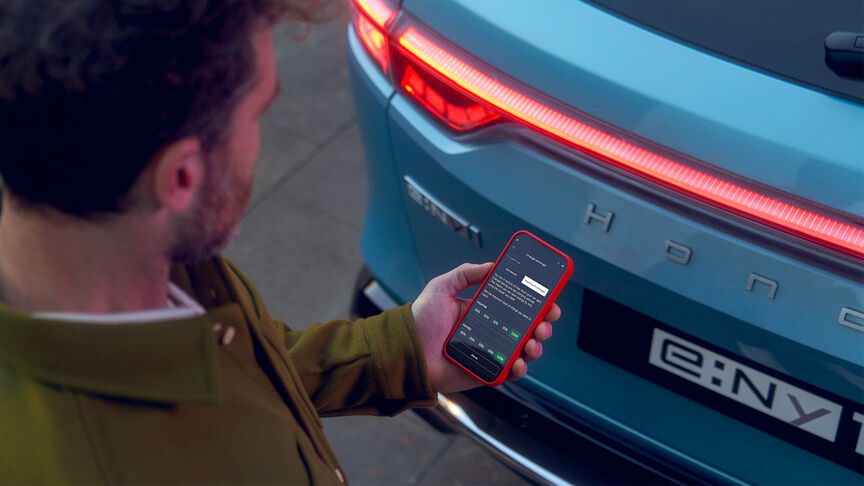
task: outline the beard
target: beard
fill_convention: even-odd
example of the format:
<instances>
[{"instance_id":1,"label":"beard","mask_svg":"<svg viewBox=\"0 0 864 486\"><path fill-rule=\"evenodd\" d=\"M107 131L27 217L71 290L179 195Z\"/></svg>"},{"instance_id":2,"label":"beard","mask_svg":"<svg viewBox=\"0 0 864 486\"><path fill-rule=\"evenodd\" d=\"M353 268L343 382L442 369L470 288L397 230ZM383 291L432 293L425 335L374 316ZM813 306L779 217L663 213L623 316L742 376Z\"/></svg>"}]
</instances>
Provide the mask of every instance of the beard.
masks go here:
<instances>
[{"instance_id":1,"label":"beard","mask_svg":"<svg viewBox=\"0 0 864 486\"><path fill-rule=\"evenodd\" d=\"M221 157L212 155L207 162L204 177L195 206L176 221L174 233L176 237L169 253L173 262L193 263L217 256L231 244L239 233L240 225L251 195L252 179L241 177L235 165Z\"/></svg>"}]
</instances>

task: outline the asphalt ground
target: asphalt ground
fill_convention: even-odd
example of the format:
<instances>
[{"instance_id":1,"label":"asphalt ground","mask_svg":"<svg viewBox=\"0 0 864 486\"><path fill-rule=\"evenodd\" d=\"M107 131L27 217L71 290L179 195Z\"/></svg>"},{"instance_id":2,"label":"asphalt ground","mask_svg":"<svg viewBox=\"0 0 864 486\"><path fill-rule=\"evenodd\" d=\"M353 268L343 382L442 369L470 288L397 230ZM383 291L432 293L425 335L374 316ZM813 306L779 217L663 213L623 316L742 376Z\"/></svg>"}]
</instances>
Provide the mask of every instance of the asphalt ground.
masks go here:
<instances>
[{"instance_id":1,"label":"asphalt ground","mask_svg":"<svg viewBox=\"0 0 864 486\"><path fill-rule=\"evenodd\" d=\"M359 245L367 197L365 162L350 93L346 53L347 11L334 21L312 26L303 40L293 38L305 31L301 25L284 25L276 31L276 56L282 92L261 124L262 146L256 170L252 200L238 239L226 253L254 282L273 316L282 319L295 329L303 329L316 322L348 317L354 281L363 263ZM465 436L439 433L411 411L392 418L368 417L324 418L324 429L352 484L527 484L524 480Z\"/></svg>"}]
</instances>

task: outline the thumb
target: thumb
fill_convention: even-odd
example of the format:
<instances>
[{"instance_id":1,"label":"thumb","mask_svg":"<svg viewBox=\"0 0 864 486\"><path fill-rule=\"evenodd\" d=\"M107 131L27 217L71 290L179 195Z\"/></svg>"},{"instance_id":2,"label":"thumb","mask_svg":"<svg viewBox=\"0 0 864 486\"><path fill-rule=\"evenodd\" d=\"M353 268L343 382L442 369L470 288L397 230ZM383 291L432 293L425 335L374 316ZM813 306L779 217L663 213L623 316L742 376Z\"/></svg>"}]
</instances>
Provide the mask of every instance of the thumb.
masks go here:
<instances>
[{"instance_id":1,"label":"thumb","mask_svg":"<svg viewBox=\"0 0 864 486\"><path fill-rule=\"evenodd\" d=\"M494 264L491 262L480 264L465 263L454 269L442 275L443 282L450 296L455 296L462 291L471 286L480 284L492 268Z\"/></svg>"}]
</instances>

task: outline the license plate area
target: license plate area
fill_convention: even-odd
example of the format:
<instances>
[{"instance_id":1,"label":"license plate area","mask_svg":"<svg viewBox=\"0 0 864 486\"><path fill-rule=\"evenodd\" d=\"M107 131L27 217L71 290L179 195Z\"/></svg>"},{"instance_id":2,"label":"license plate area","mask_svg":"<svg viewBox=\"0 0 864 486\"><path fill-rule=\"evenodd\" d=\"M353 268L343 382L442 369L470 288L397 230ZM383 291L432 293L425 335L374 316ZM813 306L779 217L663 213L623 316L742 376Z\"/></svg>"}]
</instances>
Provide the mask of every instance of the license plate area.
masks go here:
<instances>
[{"instance_id":1,"label":"license plate area","mask_svg":"<svg viewBox=\"0 0 864 486\"><path fill-rule=\"evenodd\" d=\"M732 353L669 326L591 291L585 290L578 344L581 349L626 370L783 440L864 475L864 406ZM703 427L706 433L715 431L710 423L694 423L693 428Z\"/></svg>"}]
</instances>

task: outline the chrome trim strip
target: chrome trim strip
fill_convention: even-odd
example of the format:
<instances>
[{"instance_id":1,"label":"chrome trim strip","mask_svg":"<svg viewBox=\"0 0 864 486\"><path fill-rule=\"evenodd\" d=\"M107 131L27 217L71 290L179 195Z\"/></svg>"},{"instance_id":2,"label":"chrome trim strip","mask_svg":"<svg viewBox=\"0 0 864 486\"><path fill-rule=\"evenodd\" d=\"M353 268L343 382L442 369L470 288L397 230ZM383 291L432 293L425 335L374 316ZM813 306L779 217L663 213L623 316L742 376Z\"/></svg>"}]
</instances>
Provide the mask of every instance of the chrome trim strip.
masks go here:
<instances>
[{"instance_id":1,"label":"chrome trim strip","mask_svg":"<svg viewBox=\"0 0 864 486\"><path fill-rule=\"evenodd\" d=\"M841 311L838 320L839 323L855 330L864 332L864 312L859 311L845 306Z\"/></svg>"},{"instance_id":2,"label":"chrome trim strip","mask_svg":"<svg viewBox=\"0 0 864 486\"><path fill-rule=\"evenodd\" d=\"M452 417L456 420L470 432L504 455L532 472L550 484L557 485L567 485L572 484L544 468L512 449L484 431L477 425L459 405L443 396L440 392L438 396L439 403L447 412Z\"/></svg>"},{"instance_id":3,"label":"chrome trim strip","mask_svg":"<svg viewBox=\"0 0 864 486\"><path fill-rule=\"evenodd\" d=\"M388 310L400 306L383 288L376 280L373 280L363 288L363 292L366 297L382 311Z\"/></svg>"},{"instance_id":4,"label":"chrome trim strip","mask_svg":"<svg viewBox=\"0 0 864 486\"><path fill-rule=\"evenodd\" d=\"M403 178L404 185L407 195L428 213L462 237L473 242L477 248L482 248L480 230L444 204L419 185L412 177L405 175Z\"/></svg>"}]
</instances>

